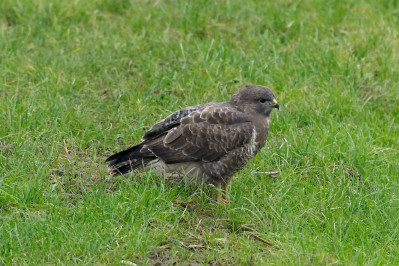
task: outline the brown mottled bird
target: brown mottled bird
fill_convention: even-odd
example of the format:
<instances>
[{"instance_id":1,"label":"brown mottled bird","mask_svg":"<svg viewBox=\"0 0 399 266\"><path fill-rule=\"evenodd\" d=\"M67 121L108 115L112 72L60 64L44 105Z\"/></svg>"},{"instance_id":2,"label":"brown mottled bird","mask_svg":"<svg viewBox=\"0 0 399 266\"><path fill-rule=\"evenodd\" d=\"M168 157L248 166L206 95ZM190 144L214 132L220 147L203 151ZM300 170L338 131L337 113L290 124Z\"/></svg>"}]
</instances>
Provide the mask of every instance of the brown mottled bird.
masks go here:
<instances>
[{"instance_id":1,"label":"brown mottled bird","mask_svg":"<svg viewBox=\"0 0 399 266\"><path fill-rule=\"evenodd\" d=\"M184 108L177 111L155 124L142 138L142 142L126 150L110 156L107 160L114 174L124 174L134 169L143 167L151 169L158 173L164 173L168 176L178 177L190 183L210 183L219 188L223 187L227 202L229 198L227 190L234 174L245 166L265 144L270 126L270 114L274 108L280 108L270 88L254 85L248 85L236 92L229 101L208 103ZM217 200L222 202L222 198L218 190Z\"/></svg>"}]
</instances>

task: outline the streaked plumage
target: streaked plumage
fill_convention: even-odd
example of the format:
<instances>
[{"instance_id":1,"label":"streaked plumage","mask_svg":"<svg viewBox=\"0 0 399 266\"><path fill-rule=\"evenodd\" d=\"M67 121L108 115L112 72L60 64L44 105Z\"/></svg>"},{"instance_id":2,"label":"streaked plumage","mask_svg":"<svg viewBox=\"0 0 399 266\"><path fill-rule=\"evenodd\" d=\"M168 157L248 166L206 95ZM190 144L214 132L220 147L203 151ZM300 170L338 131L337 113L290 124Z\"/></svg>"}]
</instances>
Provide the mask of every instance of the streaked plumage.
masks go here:
<instances>
[{"instance_id":1,"label":"streaked plumage","mask_svg":"<svg viewBox=\"0 0 399 266\"><path fill-rule=\"evenodd\" d=\"M124 174L133 169L143 167L152 169L157 172L180 177L190 182L203 182L213 184L218 187L223 186L225 191L234 174L246 165L264 145L269 132L270 114L273 108L279 108L271 89L262 86L248 85L235 93L230 101L210 103L184 108L173 113L153 126L143 137L141 143L126 150L110 156L107 160L114 174L120 173ZM217 200L221 200L220 193Z\"/></svg>"}]
</instances>

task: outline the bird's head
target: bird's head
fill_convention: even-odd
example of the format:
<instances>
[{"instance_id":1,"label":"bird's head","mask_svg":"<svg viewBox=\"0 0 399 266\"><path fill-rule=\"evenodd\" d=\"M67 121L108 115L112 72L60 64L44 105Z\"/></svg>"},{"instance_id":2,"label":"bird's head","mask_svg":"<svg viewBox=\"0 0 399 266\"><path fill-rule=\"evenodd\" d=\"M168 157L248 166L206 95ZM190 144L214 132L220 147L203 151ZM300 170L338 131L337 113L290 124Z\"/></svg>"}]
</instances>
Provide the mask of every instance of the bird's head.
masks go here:
<instances>
[{"instance_id":1,"label":"bird's head","mask_svg":"<svg viewBox=\"0 0 399 266\"><path fill-rule=\"evenodd\" d=\"M253 113L253 112L262 114L268 117L273 109L274 108L280 109L278 104L272 91L268 88L263 86L253 85L246 85L244 88L239 90L232 96L231 101L241 110L245 112L249 112Z\"/></svg>"}]
</instances>

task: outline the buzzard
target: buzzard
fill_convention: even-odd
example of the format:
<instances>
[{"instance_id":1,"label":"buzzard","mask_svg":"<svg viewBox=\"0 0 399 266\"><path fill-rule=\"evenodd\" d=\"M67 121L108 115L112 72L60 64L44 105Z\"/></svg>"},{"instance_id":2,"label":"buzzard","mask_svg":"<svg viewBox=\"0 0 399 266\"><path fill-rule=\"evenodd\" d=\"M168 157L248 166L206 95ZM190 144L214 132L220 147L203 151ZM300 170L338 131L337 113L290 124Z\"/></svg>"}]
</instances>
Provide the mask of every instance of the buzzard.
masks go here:
<instances>
[{"instance_id":1,"label":"buzzard","mask_svg":"<svg viewBox=\"0 0 399 266\"><path fill-rule=\"evenodd\" d=\"M253 85L248 85L235 93L229 101L208 103L184 108L176 111L154 125L142 138L142 142L128 149L112 155L106 160L114 174L124 174L134 169L143 168L151 169L158 173L164 173L168 177L177 177L191 183L209 183L225 190L225 199L223 200L219 188L216 200L227 202L229 198L227 190L234 174L245 166L257 153L264 145L267 138L270 125L270 115L273 109L279 106L272 91L268 87Z\"/></svg>"}]
</instances>

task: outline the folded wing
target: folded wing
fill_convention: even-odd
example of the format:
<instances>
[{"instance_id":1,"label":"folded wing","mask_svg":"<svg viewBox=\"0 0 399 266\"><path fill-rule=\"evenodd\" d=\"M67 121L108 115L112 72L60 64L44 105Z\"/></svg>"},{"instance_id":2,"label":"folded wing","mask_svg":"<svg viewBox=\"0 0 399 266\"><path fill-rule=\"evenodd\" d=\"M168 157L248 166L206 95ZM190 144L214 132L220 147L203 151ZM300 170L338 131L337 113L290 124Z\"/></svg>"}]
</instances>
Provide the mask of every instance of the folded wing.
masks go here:
<instances>
[{"instance_id":1,"label":"folded wing","mask_svg":"<svg viewBox=\"0 0 399 266\"><path fill-rule=\"evenodd\" d=\"M179 119L180 124L168 130L158 134L158 136L152 139L148 139L145 144L139 152L146 153L149 151L157 157L170 164L175 163L194 161L202 161L209 162L218 160L229 152L235 149L240 148L249 143L253 139L254 129L252 122L248 119L247 115L229 106L220 106L220 104L210 104L191 113Z\"/></svg>"}]
</instances>

